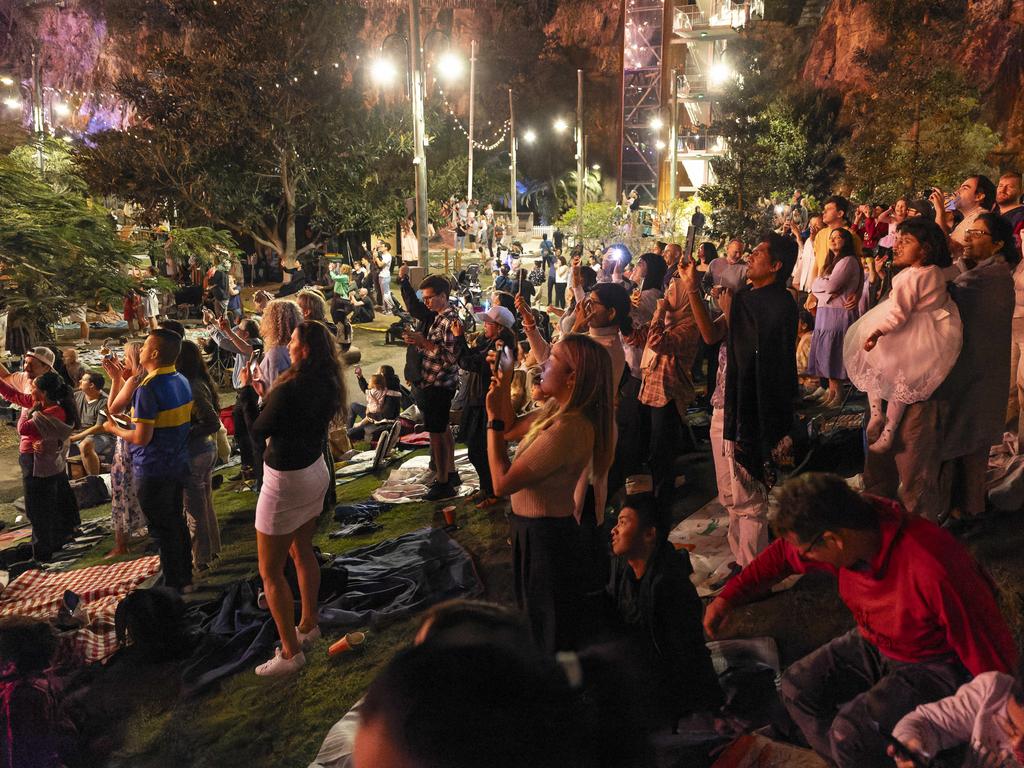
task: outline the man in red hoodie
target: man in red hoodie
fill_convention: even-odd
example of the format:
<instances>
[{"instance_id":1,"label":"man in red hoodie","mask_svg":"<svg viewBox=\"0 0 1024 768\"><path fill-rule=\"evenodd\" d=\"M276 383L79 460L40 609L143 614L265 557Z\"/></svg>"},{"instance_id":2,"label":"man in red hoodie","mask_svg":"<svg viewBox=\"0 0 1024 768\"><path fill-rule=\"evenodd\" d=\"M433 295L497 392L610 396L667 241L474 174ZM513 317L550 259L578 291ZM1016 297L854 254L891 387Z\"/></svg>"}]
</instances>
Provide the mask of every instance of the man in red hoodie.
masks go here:
<instances>
[{"instance_id":1,"label":"man in red hoodie","mask_svg":"<svg viewBox=\"0 0 1024 768\"><path fill-rule=\"evenodd\" d=\"M789 713L814 750L838 767L891 766L883 736L890 733L900 718L918 706L948 696L971 677L987 671L1013 672L1018 655L996 601L992 584L966 550L949 533L921 517L908 515L899 503L854 492L837 475L807 474L788 481L781 489L774 525L778 538L734 579L705 612L705 630L715 638L731 610L790 574L817 571L836 575L840 595L858 626L793 664L782 677L781 694Z\"/></svg>"}]
</instances>

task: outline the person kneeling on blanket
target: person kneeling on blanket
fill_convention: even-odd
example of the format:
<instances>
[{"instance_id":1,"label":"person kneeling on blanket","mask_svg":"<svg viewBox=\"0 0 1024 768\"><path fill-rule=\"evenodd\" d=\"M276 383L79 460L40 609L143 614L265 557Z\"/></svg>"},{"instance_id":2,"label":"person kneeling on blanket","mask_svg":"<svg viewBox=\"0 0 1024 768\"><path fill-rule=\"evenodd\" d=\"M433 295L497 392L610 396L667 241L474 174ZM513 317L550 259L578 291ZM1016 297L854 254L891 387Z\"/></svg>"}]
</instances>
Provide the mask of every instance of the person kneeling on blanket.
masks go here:
<instances>
[{"instance_id":1,"label":"person kneeling on blanket","mask_svg":"<svg viewBox=\"0 0 1024 768\"><path fill-rule=\"evenodd\" d=\"M996 602L993 585L967 551L953 536L925 518L909 515L898 502L856 493L837 475L813 473L793 478L782 487L774 526L779 538L727 585L705 614L705 629L715 638L732 610L790 574L817 571L835 575L840 593L858 626L793 664L782 677L781 694L787 710L812 748L838 768L892 765L884 741L901 718L917 706L949 696L972 677L990 671L1012 672L1018 659L1013 639Z\"/></svg>"}]
</instances>

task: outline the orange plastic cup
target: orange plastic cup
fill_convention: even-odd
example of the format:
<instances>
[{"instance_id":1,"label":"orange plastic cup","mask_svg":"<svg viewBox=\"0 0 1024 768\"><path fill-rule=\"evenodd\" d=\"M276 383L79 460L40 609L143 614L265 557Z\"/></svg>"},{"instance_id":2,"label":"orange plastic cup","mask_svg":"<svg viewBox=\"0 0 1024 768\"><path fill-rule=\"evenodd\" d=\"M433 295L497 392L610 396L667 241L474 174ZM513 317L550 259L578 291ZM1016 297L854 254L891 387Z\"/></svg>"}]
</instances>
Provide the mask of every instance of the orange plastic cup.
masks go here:
<instances>
[{"instance_id":1,"label":"orange plastic cup","mask_svg":"<svg viewBox=\"0 0 1024 768\"><path fill-rule=\"evenodd\" d=\"M348 633L330 646L328 651L329 657L333 657L342 653L356 650L360 650L365 640L365 633L356 631Z\"/></svg>"},{"instance_id":2,"label":"orange plastic cup","mask_svg":"<svg viewBox=\"0 0 1024 768\"><path fill-rule=\"evenodd\" d=\"M452 526L455 524L456 516L456 508L454 505L450 505L443 508L442 511L447 526Z\"/></svg>"}]
</instances>

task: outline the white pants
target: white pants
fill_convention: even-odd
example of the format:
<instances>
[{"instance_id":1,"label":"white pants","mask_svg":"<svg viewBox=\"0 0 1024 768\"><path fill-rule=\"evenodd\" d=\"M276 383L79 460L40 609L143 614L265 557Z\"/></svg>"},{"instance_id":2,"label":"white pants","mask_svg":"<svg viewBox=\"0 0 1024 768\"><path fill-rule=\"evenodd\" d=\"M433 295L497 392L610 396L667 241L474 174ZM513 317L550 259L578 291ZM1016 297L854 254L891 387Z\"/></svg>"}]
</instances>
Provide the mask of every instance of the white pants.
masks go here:
<instances>
[{"instance_id":1,"label":"white pants","mask_svg":"<svg viewBox=\"0 0 1024 768\"><path fill-rule=\"evenodd\" d=\"M768 510L766 489L734 461L734 443L723 438L724 422L724 409L714 408L710 428L711 448L715 467L719 501L729 514L728 542L736 563L745 568L768 544L767 510Z\"/></svg>"},{"instance_id":2,"label":"white pants","mask_svg":"<svg viewBox=\"0 0 1024 768\"><path fill-rule=\"evenodd\" d=\"M382 305L385 310L389 310L393 308L395 303L391 293L391 277L390 273L381 272L378 277L380 287L382 296Z\"/></svg>"}]
</instances>

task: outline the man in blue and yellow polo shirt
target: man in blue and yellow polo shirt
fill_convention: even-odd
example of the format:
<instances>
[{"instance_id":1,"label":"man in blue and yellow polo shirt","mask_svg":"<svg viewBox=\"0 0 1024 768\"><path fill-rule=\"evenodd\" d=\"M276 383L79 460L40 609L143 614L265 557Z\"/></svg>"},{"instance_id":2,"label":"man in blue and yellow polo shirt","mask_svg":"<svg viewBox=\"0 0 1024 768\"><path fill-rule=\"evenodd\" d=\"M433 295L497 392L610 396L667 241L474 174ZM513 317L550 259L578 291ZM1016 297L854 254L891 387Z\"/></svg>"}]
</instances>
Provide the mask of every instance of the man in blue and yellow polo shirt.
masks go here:
<instances>
[{"instance_id":1,"label":"man in blue and yellow polo shirt","mask_svg":"<svg viewBox=\"0 0 1024 768\"><path fill-rule=\"evenodd\" d=\"M165 585L186 592L192 581L191 542L183 511L183 488L188 469L187 441L191 419L192 395L189 381L175 369L175 362L181 347L182 337L168 329L160 328L150 332L140 353L140 361L147 374L134 392L132 404L133 428L121 428L109 420L105 426L106 431L121 437L129 444L137 495L151 535L159 544Z\"/></svg>"}]
</instances>

